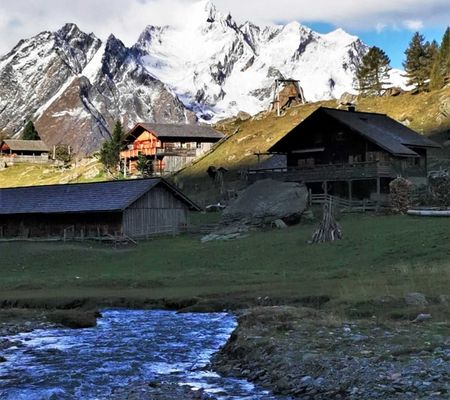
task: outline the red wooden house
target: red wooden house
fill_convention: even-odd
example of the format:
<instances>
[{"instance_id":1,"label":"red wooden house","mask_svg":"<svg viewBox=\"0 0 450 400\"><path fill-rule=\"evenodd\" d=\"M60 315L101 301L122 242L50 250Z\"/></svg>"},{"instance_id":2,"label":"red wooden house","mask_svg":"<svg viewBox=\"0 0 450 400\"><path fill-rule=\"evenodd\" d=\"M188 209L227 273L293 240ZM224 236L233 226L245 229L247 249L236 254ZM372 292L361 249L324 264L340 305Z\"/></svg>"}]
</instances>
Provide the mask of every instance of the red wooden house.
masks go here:
<instances>
[{"instance_id":1,"label":"red wooden house","mask_svg":"<svg viewBox=\"0 0 450 400\"><path fill-rule=\"evenodd\" d=\"M208 126L197 125L165 124L155 124L139 123L128 133L124 141L126 149L121 152L120 156L125 173L135 174L138 159L140 155L145 156L150 162L152 175L162 175L174 172L182 168L187 164L191 162L199 156L210 150L213 145L225 136Z\"/></svg>"}]
</instances>

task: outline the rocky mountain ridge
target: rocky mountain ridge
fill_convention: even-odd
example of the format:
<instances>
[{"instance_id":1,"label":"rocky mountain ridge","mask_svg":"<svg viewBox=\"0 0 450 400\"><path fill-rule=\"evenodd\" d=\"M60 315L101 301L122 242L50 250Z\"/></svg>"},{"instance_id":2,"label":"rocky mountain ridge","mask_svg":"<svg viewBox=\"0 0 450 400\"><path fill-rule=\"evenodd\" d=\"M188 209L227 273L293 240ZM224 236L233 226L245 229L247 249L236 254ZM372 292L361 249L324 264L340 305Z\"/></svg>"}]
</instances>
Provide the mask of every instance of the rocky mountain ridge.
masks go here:
<instances>
[{"instance_id":1,"label":"rocky mountain ridge","mask_svg":"<svg viewBox=\"0 0 450 400\"><path fill-rule=\"evenodd\" d=\"M192 5L186 16L187 23L183 26L147 26L134 46L127 47L112 34L104 43L93 34L86 34L73 24L67 24L56 32L43 32L30 39L22 40L5 56L0 57L0 129L14 135L19 134L26 121L32 119L44 140L50 145L62 143L71 145L75 152L82 154L93 153L110 135L110 128L117 119L121 119L127 129L139 121L181 123L220 119L244 111L254 114L268 108L273 96L273 86L276 78L299 78L307 99L311 101L338 97L353 88L356 67L368 48L359 39L339 29L326 35L319 34L296 22L281 26L260 27L250 22L238 25L231 15L219 12L211 2L202 0Z\"/></svg>"}]
</instances>

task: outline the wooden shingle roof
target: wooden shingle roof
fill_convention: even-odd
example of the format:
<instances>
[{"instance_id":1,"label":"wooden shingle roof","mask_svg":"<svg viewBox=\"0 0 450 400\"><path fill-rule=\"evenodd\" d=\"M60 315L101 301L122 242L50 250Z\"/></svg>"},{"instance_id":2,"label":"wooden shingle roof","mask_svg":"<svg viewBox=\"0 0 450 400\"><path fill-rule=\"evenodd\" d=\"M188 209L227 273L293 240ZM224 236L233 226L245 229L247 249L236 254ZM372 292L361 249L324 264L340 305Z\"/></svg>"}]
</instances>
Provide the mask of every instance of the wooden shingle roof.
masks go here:
<instances>
[{"instance_id":1,"label":"wooden shingle roof","mask_svg":"<svg viewBox=\"0 0 450 400\"><path fill-rule=\"evenodd\" d=\"M341 110L323 107L320 107L300 124L269 149L269 151L278 152L280 146L287 137L296 134L296 129L306 122L316 118L329 117L346 126L355 132L369 140L393 155L401 157L418 157L418 154L411 148L438 148L441 146L426 137L421 135L395 120L384 114Z\"/></svg>"},{"instance_id":2,"label":"wooden shingle roof","mask_svg":"<svg viewBox=\"0 0 450 400\"><path fill-rule=\"evenodd\" d=\"M132 139L137 137L144 131L149 131L157 137L160 138L172 138L200 140L217 141L223 138L224 134L220 133L209 126L192 124L166 124L144 123L138 123L127 135L126 139Z\"/></svg>"},{"instance_id":3,"label":"wooden shingle roof","mask_svg":"<svg viewBox=\"0 0 450 400\"><path fill-rule=\"evenodd\" d=\"M73 213L109 212L119 212L124 210L150 190L157 186L164 186L194 211L200 208L177 189L161 178L151 178L149 179L142 179L76 184L37 186L0 189L0 215L15 214L50 214Z\"/></svg>"},{"instance_id":4,"label":"wooden shingle roof","mask_svg":"<svg viewBox=\"0 0 450 400\"><path fill-rule=\"evenodd\" d=\"M6 139L2 142L7 145L10 150L15 151L30 151L47 152L50 150L47 146L43 141L39 140L22 140L10 139Z\"/></svg>"}]
</instances>

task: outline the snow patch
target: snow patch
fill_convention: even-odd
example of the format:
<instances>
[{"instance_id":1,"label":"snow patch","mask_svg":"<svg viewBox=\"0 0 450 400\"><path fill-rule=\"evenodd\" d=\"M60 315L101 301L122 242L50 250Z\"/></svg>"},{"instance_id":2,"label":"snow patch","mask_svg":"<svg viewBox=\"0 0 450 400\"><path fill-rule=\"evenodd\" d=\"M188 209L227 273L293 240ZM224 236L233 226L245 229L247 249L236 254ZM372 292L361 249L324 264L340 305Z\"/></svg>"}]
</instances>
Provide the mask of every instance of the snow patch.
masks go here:
<instances>
[{"instance_id":1,"label":"snow patch","mask_svg":"<svg viewBox=\"0 0 450 400\"><path fill-rule=\"evenodd\" d=\"M89 63L86 66L81 73L81 75L87 78L91 83L92 84L97 76L97 75L101 70L102 65L102 61L106 46L106 42L103 42L99 49L96 52Z\"/></svg>"}]
</instances>

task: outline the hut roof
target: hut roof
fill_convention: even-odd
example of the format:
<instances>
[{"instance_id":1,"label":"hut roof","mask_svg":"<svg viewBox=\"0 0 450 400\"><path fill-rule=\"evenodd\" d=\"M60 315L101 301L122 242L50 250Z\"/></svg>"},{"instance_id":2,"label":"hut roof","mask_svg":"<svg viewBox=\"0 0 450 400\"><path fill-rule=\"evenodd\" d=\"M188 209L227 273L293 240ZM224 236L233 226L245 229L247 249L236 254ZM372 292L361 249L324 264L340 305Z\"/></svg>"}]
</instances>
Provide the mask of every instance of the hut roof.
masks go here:
<instances>
[{"instance_id":1,"label":"hut roof","mask_svg":"<svg viewBox=\"0 0 450 400\"><path fill-rule=\"evenodd\" d=\"M158 186L164 186L193 210L199 210L198 206L190 200L181 192L162 178L143 179L75 184L39 186L0 189L0 215L13 214L50 214L104 212L118 212L124 210L149 191Z\"/></svg>"},{"instance_id":2,"label":"hut roof","mask_svg":"<svg viewBox=\"0 0 450 400\"><path fill-rule=\"evenodd\" d=\"M149 131L159 138L199 139L203 139L209 141L217 141L223 138L224 134L218 132L209 126L192 124L165 124L143 123L138 123L127 135L126 139L131 140L135 139L144 131Z\"/></svg>"},{"instance_id":3,"label":"hut roof","mask_svg":"<svg viewBox=\"0 0 450 400\"><path fill-rule=\"evenodd\" d=\"M7 139L2 142L7 145L10 150L15 151L36 151L47 152L50 150L47 146L43 141L39 140L21 140L11 139Z\"/></svg>"},{"instance_id":4,"label":"hut roof","mask_svg":"<svg viewBox=\"0 0 450 400\"><path fill-rule=\"evenodd\" d=\"M279 151L284 139L291 135L295 134L298 127L315 118L320 118L327 116L341 123L395 156L412 157L416 157L419 155L410 147L423 147L440 148L438 144L410 129L397 121L384 114L351 111L320 107L307 118L272 147L270 151Z\"/></svg>"}]
</instances>

